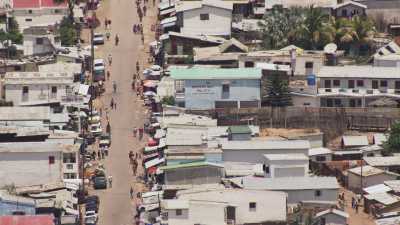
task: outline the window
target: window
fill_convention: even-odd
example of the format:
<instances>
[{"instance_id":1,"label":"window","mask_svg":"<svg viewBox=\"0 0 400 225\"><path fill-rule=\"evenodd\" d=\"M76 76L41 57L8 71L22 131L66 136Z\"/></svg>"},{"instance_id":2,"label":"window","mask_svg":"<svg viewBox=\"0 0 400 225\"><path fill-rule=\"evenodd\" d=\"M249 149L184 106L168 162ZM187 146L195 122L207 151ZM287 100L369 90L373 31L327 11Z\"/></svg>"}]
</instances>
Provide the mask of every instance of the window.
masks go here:
<instances>
[{"instance_id":1,"label":"window","mask_svg":"<svg viewBox=\"0 0 400 225\"><path fill-rule=\"evenodd\" d=\"M181 216L182 214L182 209L176 209L176 214L177 216Z\"/></svg>"},{"instance_id":2,"label":"window","mask_svg":"<svg viewBox=\"0 0 400 225\"><path fill-rule=\"evenodd\" d=\"M57 86L52 86L51 89L51 93L53 94L57 94Z\"/></svg>"},{"instance_id":3,"label":"window","mask_svg":"<svg viewBox=\"0 0 400 225\"><path fill-rule=\"evenodd\" d=\"M63 163L76 163L76 154L74 153L63 153Z\"/></svg>"},{"instance_id":4,"label":"window","mask_svg":"<svg viewBox=\"0 0 400 225\"><path fill-rule=\"evenodd\" d=\"M183 80L176 80L175 83L175 87L176 93L184 93L184 89L185 81Z\"/></svg>"},{"instance_id":5,"label":"window","mask_svg":"<svg viewBox=\"0 0 400 225\"><path fill-rule=\"evenodd\" d=\"M395 81L395 89L400 89L400 81Z\"/></svg>"},{"instance_id":6,"label":"window","mask_svg":"<svg viewBox=\"0 0 400 225\"><path fill-rule=\"evenodd\" d=\"M316 156L316 161L321 162L326 161L326 157L324 156Z\"/></svg>"},{"instance_id":7,"label":"window","mask_svg":"<svg viewBox=\"0 0 400 225\"><path fill-rule=\"evenodd\" d=\"M73 168L73 164L67 164L66 167L66 169L72 170Z\"/></svg>"},{"instance_id":8,"label":"window","mask_svg":"<svg viewBox=\"0 0 400 225\"><path fill-rule=\"evenodd\" d=\"M362 80L357 80L357 87L363 87L364 85L364 81Z\"/></svg>"},{"instance_id":9,"label":"window","mask_svg":"<svg viewBox=\"0 0 400 225\"><path fill-rule=\"evenodd\" d=\"M64 175L64 179L76 179L77 177L75 173L64 173L63 177Z\"/></svg>"},{"instance_id":10,"label":"window","mask_svg":"<svg viewBox=\"0 0 400 225\"><path fill-rule=\"evenodd\" d=\"M252 67L254 67L254 62L250 61L246 61L245 63L245 67L247 68Z\"/></svg>"},{"instance_id":11,"label":"window","mask_svg":"<svg viewBox=\"0 0 400 225\"><path fill-rule=\"evenodd\" d=\"M43 38L36 38L36 44L38 45L42 45L43 43Z\"/></svg>"},{"instance_id":12,"label":"window","mask_svg":"<svg viewBox=\"0 0 400 225\"><path fill-rule=\"evenodd\" d=\"M327 88L331 88L331 80L325 80L324 83L324 87Z\"/></svg>"},{"instance_id":13,"label":"window","mask_svg":"<svg viewBox=\"0 0 400 225\"><path fill-rule=\"evenodd\" d=\"M200 14L200 20L209 20L209 14Z\"/></svg>"},{"instance_id":14,"label":"window","mask_svg":"<svg viewBox=\"0 0 400 225\"><path fill-rule=\"evenodd\" d=\"M349 80L348 83L348 88L354 88L355 87L355 83L354 80Z\"/></svg>"},{"instance_id":15,"label":"window","mask_svg":"<svg viewBox=\"0 0 400 225\"><path fill-rule=\"evenodd\" d=\"M55 9L54 12L55 13L57 14L61 12L61 10L59 9Z\"/></svg>"},{"instance_id":16,"label":"window","mask_svg":"<svg viewBox=\"0 0 400 225\"><path fill-rule=\"evenodd\" d=\"M264 164L263 165L263 169L265 172L265 173L269 174L270 172L269 166Z\"/></svg>"},{"instance_id":17,"label":"window","mask_svg":"<svg viewBox=\"0 0 400 225\"><path fill-rule=\"evenodd\" d=\"M48 156L49 164L54 164L55 162L55 157L53 156L49 156L49 158Z\"/></svg>"},{"instance_id":18,"label":"window","mask_svg":"<svg viewBox=\"0 0 400 225\"><path fill-rule=\"evenodd\" d=\"M321 196L321 191L320 190L316 190L315 193L316 198L317 197Z\"/></svg>"},{"instance_id":19,"label":"window","mask_svg":"<svg viewBox=\"0 0 400 225\"><path fill-rule=\"evenodd\" d=\"M26 23L27 22L31 22L32 20L32 18L25 18Z\"/></svg>"},{"instance_id":20,"label":"window","mask_svg":"<svg viewBox=\"0 0 400 225\"><path fill-rule=\"evenodd\" d=\"M24 94L28 94L29 92L29 87L27 86L23 86L22 93Z\"/></svg>"},{"instance_id":21,"label":"window","mask_svg":"<svg viewBox=\"0 0 400 225\"><path fill-rule=\"evenodd\" d=\"M333 80L333 86L337 86L336 87L340 86L340 80Z\"/></svg>"},{"instance_id":22,"label":"window","mask_svg":"<svg viewBox=\"0 0 400 225\"><path fill-rule=\"evenodd\" d=\"M305 64L305 68L309 69L312 68L313 68L313 62L306 62Z\"/></svg>"},{"instance_id":23,"label":"window","mask_svg":"<svg viewBox=\"0 0 400 225\"><path fill-rule=\"evenodd\" d=\"M256 202L250 202L249 205L249 210L252 211L256 211Z\"/></svg>"},{"instance_id":24,"label":"window","mask_svg":"<svg viewBox=\"0 0 400 225\"><path fill-rule=\"evenodd\" d=\"M31 14L34 12L32 10L28 10L28 13Z\"/></svg>"},{"instance_id":25,"label":"window","mask_svg":"<svg viewBox=\"0 0 400 225\"><path fill-rule=\"evenodd\" d=\"M387 87L388 83L387 84L387 80L381 80L380 83L380 87Z\"/></svg>"},{"instance_id":26,"label":"window","mask_svg":"<svg viewBox=\"0 0 400 225\"><path fill-rule=\"evenodd\" d=\"M376 80L372 80L372 89L378 89L378 81Z\"/></svg>"},{"instance_id":27,"label":"window","mask_svg":"<svg viewBox=\"0 0 400 225\"><path fill-rule=\"evenodd\" d=\"M225 98L229 98L230 87L229 84L222 84L222 96L220 97Z\"/></svg>"}]
</instances>

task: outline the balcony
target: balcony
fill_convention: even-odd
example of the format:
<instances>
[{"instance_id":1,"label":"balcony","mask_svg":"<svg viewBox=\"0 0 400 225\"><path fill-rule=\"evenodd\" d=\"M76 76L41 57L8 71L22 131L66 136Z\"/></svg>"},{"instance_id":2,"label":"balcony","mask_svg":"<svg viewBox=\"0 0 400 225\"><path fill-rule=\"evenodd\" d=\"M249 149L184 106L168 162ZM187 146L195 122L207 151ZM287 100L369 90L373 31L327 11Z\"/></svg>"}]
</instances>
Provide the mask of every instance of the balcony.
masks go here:
<instances>
[{"instance_id":1,"label":"balcony","mask_svg":"<svg viewBox=\"0 0 400 225\"><path fill-rule=\"evenodd\" d=\"M396 89L356 89L336 88L318 88L318 95L322 96L326 95L337 96L343 95L341 96L359 97L363 96L370 97L380 96L399 97L400 99L400 90Z\"/></svg>"}]
</instances>

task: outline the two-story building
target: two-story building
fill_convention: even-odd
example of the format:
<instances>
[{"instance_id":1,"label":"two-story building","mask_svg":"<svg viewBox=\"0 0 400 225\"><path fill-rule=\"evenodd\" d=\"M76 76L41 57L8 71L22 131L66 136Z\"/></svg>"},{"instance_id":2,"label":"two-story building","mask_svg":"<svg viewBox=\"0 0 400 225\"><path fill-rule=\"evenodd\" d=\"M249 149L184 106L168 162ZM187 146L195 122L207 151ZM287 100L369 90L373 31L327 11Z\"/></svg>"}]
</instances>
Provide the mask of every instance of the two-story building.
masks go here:
<instances>
[{"instance_id":1,"label":"two-story building","mask_svg":"<svg viewBox=\"0 0 400 225\"><path fill-rule=\"evenodd\" d=\"M68 9L67 0L63 3L57 3L57 1L51 0L13 0L12 6L13 10L12 14L15 18L19 25L19 29L22 31L26 28L39 25L44 26L51 26L61 22L62 18L68 15Z\"/></svg>"},{"instance_id":2,"label":"two-story building","mask_svg":"<svg viewBox=\"0 0 400 225\"><path fill-rule=\"evenodd\" d=\"M74 145L62 144L54 142L13 142L9 143L0 143L0 186L13 184L17 186L27 186L61 182L65 179L75 179L79 177L78 156L79 158L79 145Z\"/></svg>"},{"instance_id":3,"label":"two-story building","mask_svg":"<svg viewBox=\"0 0 400 225\"><path fill-rule=\"evenodd\" d=\"M224 69L222 68L192 68L190 69L171 69L170 73L172 78L175 80L175 91L176 89L175 99L178 105L188 109L201 110L205 110L219 108L235 108L260 107L261 69L255 68Z\"/></svg>"},{"instance_id":4,"label":"two-story building","mask_svg":"<svg viewBox=\"0 0 400 225\"><path fill-rule=\"evenodd\" d=\"M63 97L73 94L74 74L68 71L58 72L38 71L40 72L14 72L6 73L4 80L4 92L5 100L13 102L14 105L35 104L42 104L61 101Z\"/></svg>"},{"instance_id":5,"label":"two-story building","mask_svg":"<svg viewBox=\"0 0 400 225\"><path fill-rule=\"evenodd\" d=\"M175 4L175 7L177 15L177 24L180 29L181 33L192 35L207 35L226 36L230 36L231 34L232 13L233 7L232 3L228 1L203 0L201 1L180 1Z\"/></svg>"},{"instance_id":6,"label":"two-story building","mask_svg":"<svg viewBox=\"0 0 400 225\"><path fill-rule=\"evenodd\" d=\"M362 66L325 66L317 73L318 83L318 96L320 99L320 105L323 107L367 107L373 105L376 100L384 98L389 98L397 101L400 97L400 70L395 67L384 67Z\"/></svg>"},{"instance_id":7,"label":"two-story building","mask_svg":"<svg viewBox=\"0 0 400 225\"><path fill-rule=\"evenodd\" d=\"M31 27L23 30L23 51L25 56L36 55L52 54L56 52L56 48L61 46L60 38L56 35L49 31L47 27Z\"/></svg>"},{"instance_id":8,"label":"two-story building","mask_svg":"<svg viewBox=\"0 0 400 225\"><path fill-rule=\"evenodd\" d=\"M325 60L325 53L322 51L314 51L304 50L294 47L289 46L286 48L279 50L255 51L244 54L239 55L238 61L239 68L247 68L256 67L256 63L265 63L281 65L286 65L290 66L290 70L289 74L293 76L304 76L316 74L324 64Z\"/></svg>"}]
</instances>

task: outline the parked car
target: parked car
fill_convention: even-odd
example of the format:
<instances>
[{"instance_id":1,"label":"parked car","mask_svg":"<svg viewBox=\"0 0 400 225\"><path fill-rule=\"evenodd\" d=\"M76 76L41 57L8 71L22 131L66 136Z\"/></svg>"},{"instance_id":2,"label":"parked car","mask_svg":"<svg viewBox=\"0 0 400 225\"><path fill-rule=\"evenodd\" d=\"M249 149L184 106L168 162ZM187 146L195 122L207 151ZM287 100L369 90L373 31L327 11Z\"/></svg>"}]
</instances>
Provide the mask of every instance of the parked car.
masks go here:
<instances>
[{"instance_id":1,"label":"parked car","mask_svg":"<svg viewBox=\"0 0 400 225\"><path fill-rule=\"evenodd\" d=\"M90 195L92 196L87 196L84 200L85 204L87 202L96 202L98 205L100 202L100 200L98 196L96 195Z\"/></svg>"},{"instance_id":2,"label":"parked car","mask_svg":"<svg viewBox=\"0 0 400 225\"><path fill-rule=\"evenodd\" d=\"M96 45L103 45L104 43L104 35L100 33L94 33L93 40L93 44Z\"/></svg>"},{"instance_id":3,"label":"parked car","mask_svg":"<svg viewBox=\"0 0 400 225\"><path fill-rule=\"evenodd\" d=\"M94 62L94 80L97 81L104 81L105 79L105 64L104 59L95 59Z\"/></svg>"},{"instance_id":4,"label":"parked car","mask_svg":"<svg viewBox=\"0 0 400 225\"><path fill-rule=\"evenodd\" d=\"M91 124L90 127L90 133L94 135L94 136L98 136L102 134L102 130L103 131L100 123L95 123L97 124Z\"/></svg>"},{"instance_id":5,"label":"parked car","mask_svg":"<svg viewBox=\"0 0 400 225\"><path fill-rule=\"evenodd\" d=\"M103 134L100 136L99 145L101 147L106 147L104 146L110 147L111 143L111 138L109 134Z\"/></svg>"},{"instance_id":6,"label":"parked car","mask_svg":"<svg viewBox=\"0 0 400 225\"><path fill-rule=\"evenodd\" d=\"M107 187L107 181L106 177L102 176L98 176L94 178L94 189L106 189Z\"/></svg>"}]
</instances>

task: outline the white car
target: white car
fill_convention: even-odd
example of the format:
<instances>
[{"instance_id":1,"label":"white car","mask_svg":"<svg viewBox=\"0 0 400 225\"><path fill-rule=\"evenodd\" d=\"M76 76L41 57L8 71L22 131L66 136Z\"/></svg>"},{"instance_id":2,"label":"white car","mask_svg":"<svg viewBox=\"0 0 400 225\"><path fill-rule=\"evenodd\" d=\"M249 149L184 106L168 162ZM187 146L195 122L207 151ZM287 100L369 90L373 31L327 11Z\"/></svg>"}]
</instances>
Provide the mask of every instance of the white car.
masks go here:
<instances>
[{"instance_id":1,"label":"white car","mask_svg":"<svg viewBox=\"0 0 400 225\"><path fill-rule=\"evenodd\" d=\"M105 64L104 59L95 59L94 62L94 71L103 71L104 73L105 68Z\"/></svg>"},{"instance_id":2,"label":"white car","mask_svg":"<svg viewBox=\"0 0 400 225\"><path fill-rule=\"evenodd\" d=\"M100 33L94 33L93 40L93 44L96 45L100 45L104 44L104 35Z\"/></svg>"},{"instance_id":3,"label":"white car","mask_svg":"<svg viewBox=\"0 0 400 225\"><path fill-rule=\"evenodd\" d=\"M98 136L102 134L102 130L103 131L100 123L96 123L98 124L91 124L90 127L90 133L91 133L96 136Z\"/></svg>"}]
</instances>

